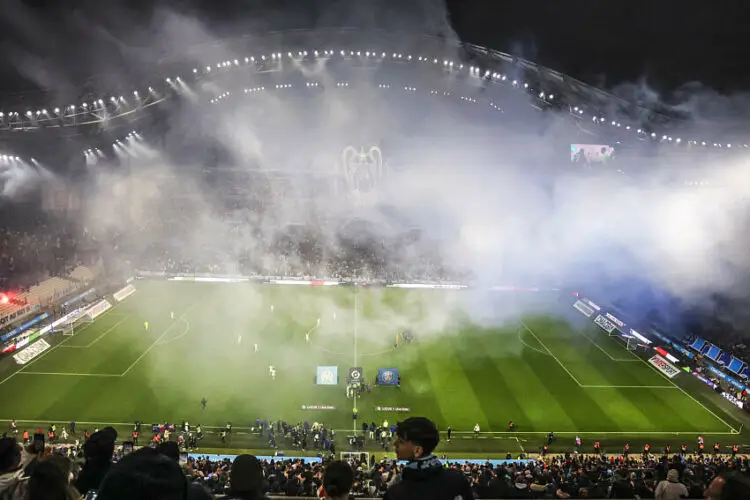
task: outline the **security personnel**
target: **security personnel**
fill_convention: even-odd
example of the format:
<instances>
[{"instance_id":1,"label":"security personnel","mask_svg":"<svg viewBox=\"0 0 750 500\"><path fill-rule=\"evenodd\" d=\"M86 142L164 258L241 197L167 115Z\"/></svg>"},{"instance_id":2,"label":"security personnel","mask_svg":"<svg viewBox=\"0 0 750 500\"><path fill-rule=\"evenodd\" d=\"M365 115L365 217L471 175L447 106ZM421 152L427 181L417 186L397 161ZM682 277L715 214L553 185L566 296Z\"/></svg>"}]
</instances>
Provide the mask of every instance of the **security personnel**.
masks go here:
<instances>
[{"instance_id":1,"label":"security personnel","mask_svg":"<svg viewBox=\"0 0 750 500\"><path fill-rule=\"evenodd\" d=\"M704 444L700 442L698 450L698 454L701 456L703 456L704 448Z\"/></svg>"},{"instance_id":2,"label":"security personnel","mask_svg":"<svg viewBox=\"0 0 750 500\"><path fill-rule=\"evenodd\" d=\"M735 458L739 450L739 446L736 444L735 443L732 447L732 457Z\"/></svg>"},{"instance_id":3,"label":"security personnel","mask_svg":"<svg viewBox=\"0 0 750 500\"><path fill-rule=\"evenodd\" d=\"M132 433L132 438L134 445L138 445L138 440L139 434L138 430L133 430Z\"/></svg>"},{"instance_id":4,"label":"security personnel","mask_svg":"<svg viewBox=\"0 0 750 500\"><path fill-rule=\"evenodd\" d=\"M626 459L629 455L630 447L629 443L626 443L623 452L623 454Z\"/></svg>"},{"instance_id":5,"label":"security personnel","mask_svg":"<svg viewBox=\"0 0 750 500\"><path fill-rule=\"evenodd\" d=\"M671 452L671 448L669 444L666 444L664 448L664 453L665 455L669 455Z\"/></svg>"},{"instance_id":6,"label":"security personnel","mask_svg":"<svg viewBox=\"0 0 750 500\"><path fill-rule=\"evenodd\" d=\"M650 451L650 444L646 443L643 450L644 455L648 455Z\"/></svg>"},{"instance_id":7,"label":"security personnel","mask_svg":"<svg viewBox=\"0 0 750 500\"><path fill-rule=\"evenodd\" d=\"M720 451L720 447L719 443L715 443L713 447L713 451L714 455L718 455Z\"/></svg>"},{"instance_id":8,"label":"security personnel","mask_svg":"<svg viewBox=\"0 0 750 500\"><path fill-rule=\"evenodd\" d=\"M595 441L594 444L594 453L599 454L601 453L601 448L600 443L599 441Z\"/></svg>"},{"instance_id":9,"label":"security personnel","mask_svg":"<svg viewBox=\"0 0 750 500\"><path fill-rule=\"evenodd\" d=\"M542 448L542 455L543 457L546 456L549 450L548 445L545 444Z\"/></svg>"},{"instance_id":10,"label":"security personnel","mask_svg":"<svg viewBox=\"0 0 750 500\"><path fill-rule=\"evenodd\" d=\"M29 442L29 431L27 430L25 430L23 434L23 438L24 444L28 444Z\"/></svg>"},{"instance_id":11,"label":"security personnel","mask_svg":"<svg viewBox=\"0 0 750 500\"><path fill-rule=\"evenodd\" d=\"M681 456L685 456L687 451L687 447L686 444L683 443L681 446Z\"/></svg>"}]
</instances>

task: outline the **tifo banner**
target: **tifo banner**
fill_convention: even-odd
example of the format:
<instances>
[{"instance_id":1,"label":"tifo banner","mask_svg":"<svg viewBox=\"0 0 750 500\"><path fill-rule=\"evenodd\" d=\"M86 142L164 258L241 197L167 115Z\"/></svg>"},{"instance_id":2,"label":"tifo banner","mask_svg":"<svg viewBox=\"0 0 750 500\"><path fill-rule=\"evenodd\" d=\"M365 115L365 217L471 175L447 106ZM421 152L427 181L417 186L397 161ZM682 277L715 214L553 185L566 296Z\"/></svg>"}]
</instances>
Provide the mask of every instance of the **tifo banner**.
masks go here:
<instances>
[{"instance_id":1,"label":"tifo banner","mask_svg":"<svg viewBox=\"0 0 750 500\"><path fill-rule=\"evenodd\" d=\"M383 412L397 412L406 413L411 411L411 409L409 408L403 407L381 406L376 406L374 411Z\"/></svg>"},{"instance_id":2,"label":"tifo banner","mask_svg":"<svg viewBox=\"0 0 750 500\"><path fill-rule=\"evenodd\" d=\"M96 318L111 308L112 306L108 301L103 299L92 306L86 310L86 315L90 316L92 320Z\"/></svg>"},{"instance_id":3,"label":"tifo banner","mask_svg":"<svg viewBox=\"0 0 750 500\"><path fill-rule=\"evenodd\" d=\"M119 302L123 300L133 294L136 290L134 286L129 283L127 286L118 291L113 294L113 298Z\"/></svg>"},{"instance_id":4,"label":"tifo banner","mask_svg":"<svg viewBox=\"0 0 750 500\"><path fill-rule=\"evenodd\" d=\"M0 317L0 325L4 325L22 317L27 314L35 311L40 309L39 303L34 305L26 305L5 316Z\"/></svg>"},{"instance_id":5,"label":"tifo banner","mask_svg":"<svg viewBox=\"0 0 750 500\"><path fill-rule=\"evenodd\" d=\"M338 366L318 366L316 374L316 381L317 385L338 385Z\"/></svg>"},{"instance_id":6,"label":"tifo banner","mask_svg":"<svg viewBox=\"0 0 750 500\"><path fill-rule=\"evenodd\" d=\"M649 363L651 364L670 379L676 377L680 372L680 370L658 354L649 359Z\"/></svg>"},{"instance_id":7,"label":"tifo banner","mask_svg":"<svg viewBox=\"0 0 750 500\"><path fill-rule=\"evenodd\" d=\"M585 316L590 317L594 314L595 310L580 300L578 300L574 303L573 307L585 315Z\"/></svg>"},{"instance_id":8,"label":"tifo banner","mask_svg":"<svg viewBox=\"0 0 750 500\"><path fill-rule=\"evenodd\" d=\"M45 312L12 330L0 336L0 341L4 342L17 336L33 326L50 317L50 314Z\"/></svg>"},{"instance_id":9,"label":"tifo banner","mask_svg":"<svg viewBox=\"0 0 750 500\"><path fill-rule=\"evenodd\" d=\"M45 340L39 340L25 349L14 355L13 357L17 364L23 365L27 363L38 356L51 347Z\"/></svg>"},{"instance_id":10,"label":"tifo banner","mask_svg":"<svg viewBox=\"0 0 750 500\"><path fill-rule=\"evenodd\" d=\"M595 318L594 323L596 324L608 333L612 333L616 329L616 325L610 321L606 317L599 315Z\"/></svg>"},{"instance_id":11,"label":"tifo banner","mask_svg":"<svg viewBox=\"0 0 750 500\"><path fill-rule=\"evenodd\" d=\"M376 383L378 385L395 386L399 385L399 370L396 368L379 368Z\"/></svg>"},{"instance_id":12,"label":"tifo banner","mask_svg":"<svg viewBox=\"0 0 750 500\"><path fill-rule=\"evenodd\" d=\"M329 405L302 405L301 408L303 410L322 410L329 411L336 410L336 407Z\"/></svg>"},{"instance_id":13,"label":"tifo banner","mask_svg":"<svg viewBox=\"0 0 750 500\"><path fill-rule=\"evenodd\" d=\"M348 383L353 383L362 382L363 378L363 371L362 367L352 367L348 369L347 380Z\"/></svg>"}]
</instances>

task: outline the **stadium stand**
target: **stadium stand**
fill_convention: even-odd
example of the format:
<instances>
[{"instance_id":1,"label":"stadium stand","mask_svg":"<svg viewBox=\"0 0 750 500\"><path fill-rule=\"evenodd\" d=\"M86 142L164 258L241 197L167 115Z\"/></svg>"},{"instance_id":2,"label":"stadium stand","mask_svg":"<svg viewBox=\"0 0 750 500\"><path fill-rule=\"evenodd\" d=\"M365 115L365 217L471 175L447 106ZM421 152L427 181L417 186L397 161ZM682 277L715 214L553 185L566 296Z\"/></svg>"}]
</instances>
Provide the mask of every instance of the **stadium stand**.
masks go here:
<instances>
[{"instance_id":1,"label":"stadium stand","mask_svg":"<svg viewBox=\"0 0 750 500\"><path fill-rule=\"evenodd\" d=\"M733 495L715 498L747 499L750 493L746 474L750 465L746 458L706 457L631 456L555 455L528 461L509 461L499 465L444 461L443 466L463 473L470 485L475 498L654 498L658 485L669 477L686 487L690 498L701 498L717 476L727 477L731 489L739 487ZM0 499L21 499L29 484L38 474L39 463L50 462L71 474L72 479L61 486L51 482L45 484L46 488L75 486L81 489L97 489L118 471L123 453L121 446L115 446L105 429L93 435L84 445L48 446L37 454L30 445L23 448L13 437L0 440ZM329 460L309 462L291 458L260 462L264 475L263 491L272 498L309 498L318 496ZM191 456L181 467L183 477L178 480L175 488L190 488L189 498L227 498L235 463L231 459L213 460L207 457ZM352 464L354 479L351 496L357 498L383 498L390 486L399 482L405 466L384 460L379 462ZM157 446L156 451L178 462L180 450L175 446ZM242 462L243 477L247 474L246 465ZM163 477L161 482L163 487L168 477ZM146 497L129 496L134 499ZM241 498L264 498L259 496Z\"/></svg>"}]
</instances>

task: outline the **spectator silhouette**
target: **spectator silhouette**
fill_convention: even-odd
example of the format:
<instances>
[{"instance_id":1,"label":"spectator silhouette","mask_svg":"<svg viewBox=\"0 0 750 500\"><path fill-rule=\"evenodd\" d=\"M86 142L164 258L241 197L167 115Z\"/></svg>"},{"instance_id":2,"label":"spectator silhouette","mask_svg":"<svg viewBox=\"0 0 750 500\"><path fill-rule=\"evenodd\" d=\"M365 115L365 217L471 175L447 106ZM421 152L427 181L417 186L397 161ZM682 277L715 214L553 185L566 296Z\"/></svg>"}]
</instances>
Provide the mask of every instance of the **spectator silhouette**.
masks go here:
<instances>
[{"instance_id":1,"label":"spectator silhouette","mask_svg":"<svg viewBox=\"0 0 750 500\"><path fill-rule=\"evenodd\" d=\"M329 500L347 500L354 481L354 473L350 465L341 461L335 461L328 464L324 473L321 496Z\"/></svg>"},{"instance_id":2,"label":"spectator silhouette","mask_svg":"<svg viewBox=\"0 0 750 500\"><path fill-rule=\"evenodd\" d=\"M100 486L96 500L185 500L188 496L188 483L178 463L166 456L151 448L142 448L123 458L110 469Z\"/></svg>"},{"instance_id":3,"label":"spectator silhouette","mask_svg":"<svg viewBox=\"0 0 750 500\"><path fill-rule=\"evenodd\" d=\"M432 454L439 441L439 433L434 423L425 417L412 417L398 424L396 428L396 439L394 445L398 459L407 461L402 473L402 479L387 490L385 498L389 500L417 500L421 499L440 500L473 500L473 494L467 479L460 471L444 468L440 460Z\"/></svg>"}]
</instances>

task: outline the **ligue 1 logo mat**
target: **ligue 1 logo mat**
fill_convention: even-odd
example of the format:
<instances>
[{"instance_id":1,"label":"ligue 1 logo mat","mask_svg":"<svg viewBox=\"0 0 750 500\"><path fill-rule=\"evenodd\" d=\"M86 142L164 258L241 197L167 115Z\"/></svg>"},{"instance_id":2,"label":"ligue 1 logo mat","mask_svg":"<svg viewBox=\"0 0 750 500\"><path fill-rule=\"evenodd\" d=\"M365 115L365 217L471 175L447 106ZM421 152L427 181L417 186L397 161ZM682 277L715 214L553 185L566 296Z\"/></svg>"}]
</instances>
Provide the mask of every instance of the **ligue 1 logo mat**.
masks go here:
<instances>
[{"instance_id":1,"label":"ligue 1 logo mat","mask_svg":"<svg viewBox=\"0 0 750 500\"><path fill-rule=\"evenodd\" d=\"M350 383L361 383L363 380L363 367L352 367L348 369L347 382Z\"/></svg>"},{"instance_id":2,"label":"ligue 1 logo mat","mask_svg":"<svg viewBox=\"0 0 750 500\"><path fill-rule=\"evenodd\" d=\"M338 366L318 366L316 374L316 383L319 385L337 385L338 381Z\"/></svg>"}]
</instances>

